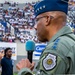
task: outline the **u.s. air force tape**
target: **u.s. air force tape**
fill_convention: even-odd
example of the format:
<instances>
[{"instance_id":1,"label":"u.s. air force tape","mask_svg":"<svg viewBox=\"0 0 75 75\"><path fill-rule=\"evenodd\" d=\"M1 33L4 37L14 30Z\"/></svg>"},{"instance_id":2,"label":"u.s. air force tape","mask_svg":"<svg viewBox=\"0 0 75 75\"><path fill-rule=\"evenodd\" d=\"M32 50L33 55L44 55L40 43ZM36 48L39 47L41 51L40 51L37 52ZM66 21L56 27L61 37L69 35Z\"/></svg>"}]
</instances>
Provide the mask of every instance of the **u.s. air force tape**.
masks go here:
<instances>
[{"instance_id":1,"label":"u.s. air force tape","mask_svg":"<svg viewBox=\"0 0 75 75\"><path fill-rule=\"evenodd\" d=\"M49 70L53 69L56 65L56 59L57 59L55 55L51 54L48 54L43 60L43 66L45 70Z\"/></svg>"}]
</instances>

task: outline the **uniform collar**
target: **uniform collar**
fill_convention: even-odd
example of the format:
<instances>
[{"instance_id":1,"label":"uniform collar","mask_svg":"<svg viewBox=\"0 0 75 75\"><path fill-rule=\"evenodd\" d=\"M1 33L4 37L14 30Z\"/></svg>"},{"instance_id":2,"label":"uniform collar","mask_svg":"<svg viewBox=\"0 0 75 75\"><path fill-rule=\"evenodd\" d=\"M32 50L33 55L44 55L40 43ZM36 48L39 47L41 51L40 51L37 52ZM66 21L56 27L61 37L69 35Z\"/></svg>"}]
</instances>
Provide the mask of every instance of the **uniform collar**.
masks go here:
<instances>
[{"instance_id":1,"label":"uniform collar","mask_svg":"<svg viewBox=\"0 0 75 75\"><path fill-rule=\"evenodd\" d=\"M72 33L71 29L67 26L65 26L55 34L49 42L50 43L57 39L59 37L63 35Z\"/></svg>"}]
</instances>

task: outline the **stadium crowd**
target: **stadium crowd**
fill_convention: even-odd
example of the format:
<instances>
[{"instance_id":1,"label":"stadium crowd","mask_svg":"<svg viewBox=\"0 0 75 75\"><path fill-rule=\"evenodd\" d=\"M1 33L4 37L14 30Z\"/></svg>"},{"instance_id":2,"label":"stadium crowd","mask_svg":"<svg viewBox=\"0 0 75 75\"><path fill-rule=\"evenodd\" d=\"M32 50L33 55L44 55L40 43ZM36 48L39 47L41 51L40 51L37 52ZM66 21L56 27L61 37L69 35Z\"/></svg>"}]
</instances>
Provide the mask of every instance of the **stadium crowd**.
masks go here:
<instances>
[{"instance_id":1,"label":"stadium crowd","mask_svg":"<svg viewBox=\"0 0 75 75\"><path fill-rule=\"evenodd\" d=\"M36 35L33 36L31 32L33 29L33 27L35 23L34 8L33 7L35 3L36 2L29 3L25 3L24 6L25 7L19 8L19 4L15 3L13 3L5 2L4 4L0 4L0 41L3 42L15 42L15 40L20 40L20 42L24 43L29 39L36 41L34 42L39 42L37 39ZM75 1L74 4L72 4L72 0L71 0L69 4L69 9L68 14L67 25L71 27L75 34L75 14L74 16L75 12ZM8 9L3 8L4 5L8 5Z\"/></svg>"}]
</instances>

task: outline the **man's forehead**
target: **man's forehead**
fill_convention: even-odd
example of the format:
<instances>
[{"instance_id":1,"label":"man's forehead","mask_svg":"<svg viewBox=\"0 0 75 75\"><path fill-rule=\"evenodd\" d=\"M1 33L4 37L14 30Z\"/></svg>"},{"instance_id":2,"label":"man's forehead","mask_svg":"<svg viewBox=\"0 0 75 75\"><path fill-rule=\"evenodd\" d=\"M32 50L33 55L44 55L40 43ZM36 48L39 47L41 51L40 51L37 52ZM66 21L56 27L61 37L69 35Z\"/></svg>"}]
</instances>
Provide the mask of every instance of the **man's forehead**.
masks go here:
<instances>
[{"instance_id":1,"label":"man's forehead","mask_svg":"<svg viewBox=\"0 0 75 75\"><path fill-rule=\"evenodd\" d=\"M12 52L12 50L10 49L6 52Z\"/></svg>"},{"instance_id":2,"label":"man's forehead","mask_svg":"<svg viewBox=\"0 0 75 75\"><path fill-rule=\"evenodd\" d=\"M47 12L40 14L37 16L36 17L36 18L49 15L49 13Z\"/></svg>"},{"instance_id":3,"label":"man's forehead","mask_svg":"<svg viewBox=\"0 0 75 75\"><path fill-rule=\"evenodd\" d=\"M52 14L56 12L54 11L49 11L51 12L46 12L38 15L37 17L36 15L36 18L44 16L47 16L54 15Z\"/></svg>"},{"instance_id":4,"label":"man's forehead","mask_svg":"<svg viewBox=\"0 0 75 75\"><path fill-rule=\"evenodd\" d=\"M39 15L35 17L38 18L44 15L42 14Z\"/></svg>"}]
</instances>

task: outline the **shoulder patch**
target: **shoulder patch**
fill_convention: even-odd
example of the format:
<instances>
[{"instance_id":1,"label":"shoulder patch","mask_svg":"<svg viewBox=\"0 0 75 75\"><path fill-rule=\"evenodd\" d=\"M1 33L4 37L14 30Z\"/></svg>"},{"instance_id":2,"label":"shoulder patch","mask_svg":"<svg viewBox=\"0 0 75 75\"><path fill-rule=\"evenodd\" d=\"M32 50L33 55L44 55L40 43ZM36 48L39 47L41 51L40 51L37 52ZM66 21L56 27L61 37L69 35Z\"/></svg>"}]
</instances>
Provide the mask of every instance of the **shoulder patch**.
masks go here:
<instances>
[{"instance_id":1,"label":"shoulder patch","mask_svg":"<svg viewBox=\"0 0 75 75\"><path fill-rule=\"evenodd\" d=\"M57 60L56 56L52 54L48 54L43 60L43 66L45 70L49 70L53 69L56 65L56 60Z\"/></svg>"}]
</instances>

